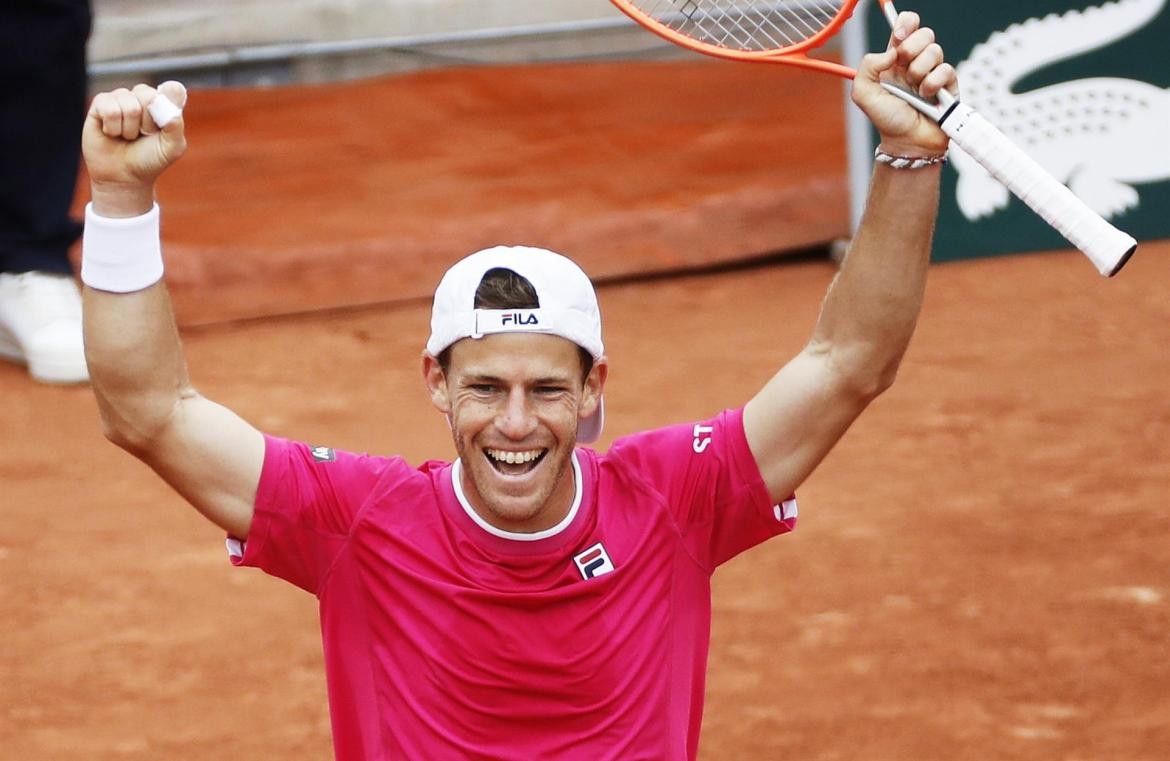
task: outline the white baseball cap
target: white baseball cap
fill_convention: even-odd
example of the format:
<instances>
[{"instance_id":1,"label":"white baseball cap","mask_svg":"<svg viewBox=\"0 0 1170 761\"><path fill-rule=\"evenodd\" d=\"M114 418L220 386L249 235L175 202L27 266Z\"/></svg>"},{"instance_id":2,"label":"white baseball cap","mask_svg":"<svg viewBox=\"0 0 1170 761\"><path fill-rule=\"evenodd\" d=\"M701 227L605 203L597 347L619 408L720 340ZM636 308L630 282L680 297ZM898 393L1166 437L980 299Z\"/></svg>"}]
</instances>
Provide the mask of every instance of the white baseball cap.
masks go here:
<instances>
[{"instance_id":1,"label":"white baseball cap","mask_svg":"<svg viewBox=\"0 0 1170 761\"><path fill-rule=\"evenodd\" d=\"M498 246L476 252L459 261L446 272L436 290L432 307L431 334L426 345L427 352L435 356L462 338L478 339L493 333L530 332L560 336L582 347L597 361L604 355L600 314L594 289L587 275L570 259L546 249L521 246ZM536 292L540 308L495 310L474 308L475 294L485 274L496 267L510 270L530 281ZM595 413L580 423L577 439L583 443L595 442L600 436L604 418L603 400Z\"/></svg>"}]
</instances>

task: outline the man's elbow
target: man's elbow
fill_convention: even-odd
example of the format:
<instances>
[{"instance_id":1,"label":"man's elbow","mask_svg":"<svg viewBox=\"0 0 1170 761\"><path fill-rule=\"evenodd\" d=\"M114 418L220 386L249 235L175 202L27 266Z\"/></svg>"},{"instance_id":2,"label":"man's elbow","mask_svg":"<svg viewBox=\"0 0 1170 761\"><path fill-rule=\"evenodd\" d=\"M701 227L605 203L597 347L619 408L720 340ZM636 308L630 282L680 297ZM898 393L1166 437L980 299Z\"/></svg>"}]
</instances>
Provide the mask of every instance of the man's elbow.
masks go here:
<instances>
[{"instance_id":1,"label":"man's elbow","mask_svg":"<svg viewBox=\"0 0 1170 761\"><path fill-rule=\"evenodd\" d=\"M101 419L103 436L110 442L141 460L149 453L154 437L149 435L142 431L124 423L112 420L104 414Z\"/></svg>"},{"instance_id":2,"label":"man's elbow","mask_svg":"<svg viewBox=\"0 0 1170 761\"><path fill-rule=\"evenodd\" d=\"M151 452L155 450L172 422L174 413L149 415L141 414L121 414L105 405L101 405L101 429L104 437L113 444L141 460L149 460Z\"/></svg>"},{"instance_id":3,"label":"man's elbow","mask_svg":"<svg viewBox=\"0 0 1170 761\"><path fill-rule=\"evenodd\" d=\"M901 357L888 362L878 364L866 363L859 363L841 372L842 384L848 390L850 394L866 404L874 400L892 386L897 378Z\"/></svg>"},{"instance_id":4,"label":"man's elbow","mask_svg":"<svg viewBox=\"0 0 1170 761\"><path fill-rule=\"evenodd\" d=\"M871 398L875 398L885 392L892 386L896 380L900 364L896 363L879 373L872 383L869 390Z\"/></svg>"}]
</instances>

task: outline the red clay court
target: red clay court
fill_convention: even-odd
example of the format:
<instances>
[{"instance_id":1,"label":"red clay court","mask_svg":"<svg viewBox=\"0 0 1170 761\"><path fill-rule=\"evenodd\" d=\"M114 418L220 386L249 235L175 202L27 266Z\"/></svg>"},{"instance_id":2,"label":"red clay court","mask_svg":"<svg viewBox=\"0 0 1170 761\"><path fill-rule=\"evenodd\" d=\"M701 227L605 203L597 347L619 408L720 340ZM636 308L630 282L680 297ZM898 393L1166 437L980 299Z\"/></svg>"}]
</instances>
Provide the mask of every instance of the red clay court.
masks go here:
<instances>
[{"instance_id":1,"label":"red clay court","mask_svg":"<svg viewBox=\"0 0 1170 761\"><path fill-rule=\"evenodd\" d=\"M628 65L618 89L605 65L446 71L325 88L193 93L188 115L191 149L161 190L169 272L195 386L270 432L348 449L402 454L412 461L453 454L447 427L424 399L419 367L432 287L449 262L485 244L523 242L560 249L598 278L611 364L604 446L620 435L741 405L806 340L835 267L827 260L760 256L819 245L846 233L845 165L837 83L774 70L701 62ZM736 559L715 575L715 616L702 759L1162 761L1170 744L1170 392L1170 241L1144 243L1124 272L1107 282L1076 252L1044 253L938 265L932 272L924 314L897 384L856 425L800 492L799 529ZM0 635L0 759L329 759L329 730L315 600L285 583L228 565L221 535L141 465L103 440L89 389L35 386L20 368L1 364L0 509ZM819 109L827 129L815 137L784 126L786 111ZM682 78L711 104L709 118L691 118L670 83ZM756 263L684 275L679 270L747 261ZM759 96L731 98L731 83Z\"/></svg>"}]
</instances>

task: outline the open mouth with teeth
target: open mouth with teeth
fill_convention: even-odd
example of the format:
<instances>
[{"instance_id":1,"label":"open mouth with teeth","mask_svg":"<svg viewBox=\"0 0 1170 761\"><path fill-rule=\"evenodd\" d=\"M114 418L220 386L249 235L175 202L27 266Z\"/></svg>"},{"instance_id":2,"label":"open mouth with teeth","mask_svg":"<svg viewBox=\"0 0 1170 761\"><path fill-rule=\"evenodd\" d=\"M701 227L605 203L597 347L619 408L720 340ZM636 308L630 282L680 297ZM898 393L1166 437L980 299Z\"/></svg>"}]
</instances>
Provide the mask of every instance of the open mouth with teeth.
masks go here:
<instances>
[{"instance_id":1,"label":"open mouth with teeth","mask_svg":"<svg viewBox=\"0 0 1170 761\"><path fill-rule=\"evenodd\" d=\"M539 464L547 453L547 449L536 449L520 451L514 451L489 448L484 448L484 453L487 460L500 473L511 476L522 475L531 471Z\"/></svg>"}]
</instances>

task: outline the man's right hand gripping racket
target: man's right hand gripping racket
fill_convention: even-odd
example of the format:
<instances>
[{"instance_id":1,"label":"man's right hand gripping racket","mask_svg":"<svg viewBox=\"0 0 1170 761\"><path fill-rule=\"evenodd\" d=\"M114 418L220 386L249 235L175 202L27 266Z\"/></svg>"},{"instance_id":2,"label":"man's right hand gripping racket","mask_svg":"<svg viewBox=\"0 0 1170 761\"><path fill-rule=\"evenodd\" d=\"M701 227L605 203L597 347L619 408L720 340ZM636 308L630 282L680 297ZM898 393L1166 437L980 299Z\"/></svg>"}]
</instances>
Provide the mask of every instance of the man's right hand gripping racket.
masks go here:
<instances>
[{"instance_id":1,"label":"man's right hand gripping racket","mask_svg":"<svg viewBox=\"0 0 1170 761\"><path fill-rule=\"evenodd\" d=\"M611 0L616 6L641 25L676 44L716 57L752 62L789 64L853 79L856 71L837 63L808 57L805 53L816 48L833 36L850 16L859 0ZM978 113L943 89L936 104L888 83L885 88L937 122L945 133L993 176L1086 255L1104 277L1116 274L1136 250L1136 241L1104 220ZM897 15L891 0L880 0L884 15L893 29Z\"/></svg>"}]
</instances>

